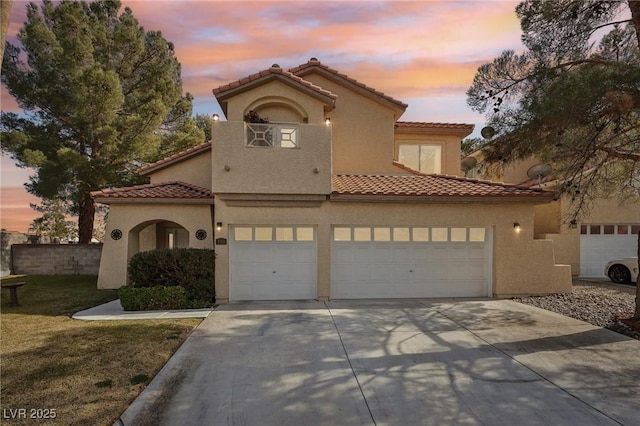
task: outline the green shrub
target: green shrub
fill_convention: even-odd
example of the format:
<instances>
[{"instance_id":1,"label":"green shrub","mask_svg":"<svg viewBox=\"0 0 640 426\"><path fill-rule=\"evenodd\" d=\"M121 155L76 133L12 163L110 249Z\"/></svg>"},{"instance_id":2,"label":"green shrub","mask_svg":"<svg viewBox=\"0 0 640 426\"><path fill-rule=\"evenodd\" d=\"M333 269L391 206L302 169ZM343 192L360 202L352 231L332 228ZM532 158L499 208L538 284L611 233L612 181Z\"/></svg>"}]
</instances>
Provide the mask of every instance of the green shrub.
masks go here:
<instances>
[{"instance_id":1,"label":"green shrub","mask_svg":"<svg viewBox=\"0 0 640 426\"><path fill-rule=\"evenodd\" d=\"M186 309L191 306L187 298L185 288L178 286L158 286L154 287L138 288L130 286L126 286L119 289L120 302L125 311L158 310Z\"/></svg>"},{"instance_id":2,"label":"green shrub","mask_svg":"<svg viewBox=\"0 0 640 426\"><path fill-rule=\"evenodd\" d=\"M183 249L163 249L141 252L134 255L129 262L128 271L130 285L137 288L164 286L180 286L184 288L191 307L209 307L215 302L214 279L214 262L215 254L213 250L203 249Z\"/></svg>"}]
</instances>

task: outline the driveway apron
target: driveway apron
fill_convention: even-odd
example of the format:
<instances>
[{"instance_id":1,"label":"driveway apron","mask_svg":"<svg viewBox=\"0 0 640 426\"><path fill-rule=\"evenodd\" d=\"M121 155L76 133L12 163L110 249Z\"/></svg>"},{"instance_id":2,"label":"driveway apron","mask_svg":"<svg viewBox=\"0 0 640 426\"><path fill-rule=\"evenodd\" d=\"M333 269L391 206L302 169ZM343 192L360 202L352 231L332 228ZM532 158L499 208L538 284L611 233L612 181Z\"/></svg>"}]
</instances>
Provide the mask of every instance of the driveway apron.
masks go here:
<instances>
[{"instance_id":1,"label":"driveway apron","mask_svg":"<svg viewBox=\"0 0 640 426\"><path fill-rule=\"evenodd\" d=\"M135 425L447 425L640 425L640 380L639 341L550 312L511 301L482 300L458 301L408 300L380 301L288 302L257 302L223 305L206 318L116 424Z\"/></svg>"}]
</instances>

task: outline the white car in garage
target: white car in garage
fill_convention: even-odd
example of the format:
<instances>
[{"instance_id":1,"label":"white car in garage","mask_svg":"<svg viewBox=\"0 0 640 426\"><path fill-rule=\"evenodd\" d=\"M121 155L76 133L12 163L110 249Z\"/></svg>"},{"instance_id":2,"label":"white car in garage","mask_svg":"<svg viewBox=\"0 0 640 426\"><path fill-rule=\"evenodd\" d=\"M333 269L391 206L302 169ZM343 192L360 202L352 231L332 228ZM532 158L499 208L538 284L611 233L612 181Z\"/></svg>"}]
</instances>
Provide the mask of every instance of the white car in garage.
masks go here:
<instances>
[{"instance_id":1,"label":"white car in garage","mask_svg":"<svg viewBox=\"0 0 640 426\"><path fill-rule=\"evenodd\" d=\"M627 258L616 259L607 263L604 270L604 274L610 278L614 283L628 283L632 284L637 282L638 272L639 274L638 265L638 257L631 257Z\"/></svg>"}]
</instances>

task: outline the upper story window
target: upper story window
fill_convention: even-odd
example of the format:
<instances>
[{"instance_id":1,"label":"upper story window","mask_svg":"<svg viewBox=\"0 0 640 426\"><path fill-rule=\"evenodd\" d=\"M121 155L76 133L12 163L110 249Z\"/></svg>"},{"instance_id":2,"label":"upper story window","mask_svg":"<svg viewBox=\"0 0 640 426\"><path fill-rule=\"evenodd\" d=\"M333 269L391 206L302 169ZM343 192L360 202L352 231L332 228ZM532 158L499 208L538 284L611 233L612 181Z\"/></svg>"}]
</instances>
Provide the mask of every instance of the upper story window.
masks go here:
<instances>
[{"instance_id":1,"label":"upper story window","mask_svg":"<svg viewBox=\"0 0 640 426\"><path fill-rule=\"evenodd\" d=\"M413 169L426 173L441 173L441 167L442 149L440 145L417 145L401 144L399 147L399 156L398 161L403 164Z\"/></svg>"},{"instance_id":2,"label":"upper story window","mask_svg":"<svg viewBox=\"0 0 640 426\"><path fill-rule=\"evenodd\" d=\"M298 131L299 127L297 124L281 123L245 123L246 131L246 147L267 147L290 148L298 148Z\"/></svg>"}]
</instances>

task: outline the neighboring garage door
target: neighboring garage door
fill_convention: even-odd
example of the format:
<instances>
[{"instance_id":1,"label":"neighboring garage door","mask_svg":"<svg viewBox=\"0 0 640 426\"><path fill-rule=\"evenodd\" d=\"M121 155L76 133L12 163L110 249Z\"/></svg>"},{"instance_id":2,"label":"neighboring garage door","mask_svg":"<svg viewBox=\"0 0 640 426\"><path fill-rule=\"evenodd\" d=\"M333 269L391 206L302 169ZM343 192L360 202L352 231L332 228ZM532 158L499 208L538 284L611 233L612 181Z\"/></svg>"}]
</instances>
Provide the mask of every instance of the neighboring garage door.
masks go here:
<instances>
[{"instance_id":1,"label":"neighboring garage door","mask_svg":"<svg viewBox=\"0 0 640 426\"><path fill-rule=\"evenodd\" d=\"M374 298L484 297L491 295L492 270L492 237L490 228L438 227L381 227L337 226L333 229L332 244L331 283L331 297L337 299Z\"/></svg>"},{"instance_id":2,"label":"neighboring garage door","mask_svg":"<svg viewBox=\"0 0 640 426\"><path fill-rule=\"evenodd\" d=\"M229 249L230 263L230 301L247 300L286 300L317 299L317 262L316 233L314 227L292 226L237 226L231 228Z\"/></svg>"},{"instance_id":3,"label":"neighboring garage door","mask_svg":"<svg viewBox=\"0 0 640 426\"><path fill-rule=\"evenodd\" d=\"M637 234L640 229L640 225L636 224L581 224L580 247L580 276L587 277L604 277L604 267L610 260L627 257L636 256L637 250Z\"/></svg>"}]
</instances>

